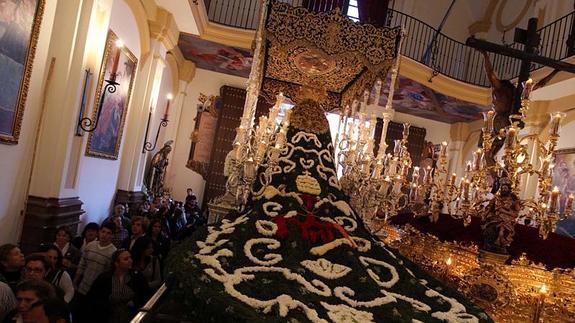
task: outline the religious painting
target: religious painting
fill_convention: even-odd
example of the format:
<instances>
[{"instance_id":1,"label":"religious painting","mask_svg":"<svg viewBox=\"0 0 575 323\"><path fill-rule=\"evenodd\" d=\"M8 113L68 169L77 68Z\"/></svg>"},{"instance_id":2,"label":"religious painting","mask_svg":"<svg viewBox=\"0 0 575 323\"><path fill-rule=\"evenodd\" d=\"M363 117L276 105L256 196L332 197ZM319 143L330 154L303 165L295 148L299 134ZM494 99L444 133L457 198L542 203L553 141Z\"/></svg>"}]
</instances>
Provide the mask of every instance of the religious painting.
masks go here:
<instances>
[{"instance_id":1,"label":"religious painting","mask_svg":"<svg viewBox=\"0 0 575 323\"><path fill-rule=\"evenodd\" d=\"M86 155L96 157L110 159L117 159L121 142L124 124L128 107L137 64L137 58L124 46L120 48L115 45L118 38L110 29L107 39L102 65L97 85L95 105L92 119L95 120L98 113L98 109L101 109L100 116L96 129L89 134ZM118 84L115 91L104 91L107 81L115 79Z\"/></svg>"},{"instance_id":2,"label":"religious painting","mask_svg":"<svg viewBox=\"0 0 575 323\"><path fill-rule=\"evenodd\" d=\"M18 142L23 115L28 92L30 78L44 7L44 0L0 0L0 122L0 143L11 144L17 144Z\"/></svg>"},{"instance_id":3,"label":"religious painting","mask_svg":"<svg viewBox=\"0 0 575 323\"><path fill-rule=\"evenodd\" d=\"M251 69L253 56L250 50L233 47L202 39L196 36L184 33L180 33L178 45L182 53L185 58L194 62L198 68L204 69L226 74L248 78Z\"/></svg>"},{"instance_id":4,"label":"religious painting","mask_svg":"<svg viewBox=\"0 0 575 323\"><path fill-rule=\"evenodd\" d=\"M575 148L568 149L558 150L555 157L555 166L553 171L552 186L553 187L557 186L561 192L560 203L560 213L569 218L567 218L558 222L556 233L557 233L571 237L575 237L575 221L574 214L566 215L564 213L566 204L569 194L575 194Z\"/></svg>"},{"instance_id":5,"label":"religious painting","mask_svg":"<svg viewBox=\"0 0 575 323\"><path fill-rule=\"evenodd\" d=\"M471 122L482 118L482 112L489 110L489 106L484 106L464 101L435 91L427 87L420 83L402 76L398 76L398 85L394 93L393 104L393 108L397 111L441 122L449 123L464 122ZM385 106L389 92L390 76L382 88L379 105Z\"/></svg>"},{"instance_id":6,"label":"religious painting","mask_svg":"<svg viewBox=\"0 0 575 323\"><path fill-rule=\"evenodd\" d=\"M219 96L200 94L198 101L200 102L197 107L197 112L194 129L191 135L191 147L187 167L198 173L206 180L215 138L216 136L217 125L222 105L222 101Z\"/></svg>"}]
</instances>

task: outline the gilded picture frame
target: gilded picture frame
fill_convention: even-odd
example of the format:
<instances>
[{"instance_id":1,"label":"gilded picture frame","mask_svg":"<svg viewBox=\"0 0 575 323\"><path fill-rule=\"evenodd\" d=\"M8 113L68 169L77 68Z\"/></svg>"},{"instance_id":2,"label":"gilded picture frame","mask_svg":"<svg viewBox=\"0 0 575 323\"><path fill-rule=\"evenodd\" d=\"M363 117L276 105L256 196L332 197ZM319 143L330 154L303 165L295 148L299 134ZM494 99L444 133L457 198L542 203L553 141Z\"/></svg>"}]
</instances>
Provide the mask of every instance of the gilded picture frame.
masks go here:
<instances>
[{"instance_id":1,"label":"gilded picture frame","mask_svg":"<svg viewBox=\"0 0 575 323\"><path fill-rule=\"evenodd\" d=\"M563 235L571 237L575 237L575 221L574 214L568 215L564 214L567 200L569 194L575 194L575 148L559 149L555 153L555 157L552 181L552 188L556 186L560 189L561 193L559 207L564 219L558 222L556 232Z\"/></svg>"},{"instance_id":2,"label":"gilded picture frame","mask_svg":"<svg viewBox=\"0 0 575 323\"><path fill-rule=\"evenodd\" d=\"M20 0L7 2L0 13L0 81L2 85L0 89L0 143L14 145L18 144L30 82L31 74L46 0Z\"/></svg>"},{"instance_id":3,"label":"gilded picture frame","mask_svg":"<svg viewBox=\"0 0 575 323\"><path fill-rule=\"evenodd\" d=\"M137 59L129 49L125 46L119 48L114 45L119 37L110 29L108 34L96 91L92 120L96 119L99 104L102 97L105 81L111 78L113 66L117 66L116 81L119 85L114 93L106 93L97 127L94 131L89 133L86 149L86 155L92 157L116 160L118 158L126 115L129 105L135 75L137 67ZM116 58L118 63L114 64ZM115 57L119 54L119 58Z\"/></svg>"}]
</instances>

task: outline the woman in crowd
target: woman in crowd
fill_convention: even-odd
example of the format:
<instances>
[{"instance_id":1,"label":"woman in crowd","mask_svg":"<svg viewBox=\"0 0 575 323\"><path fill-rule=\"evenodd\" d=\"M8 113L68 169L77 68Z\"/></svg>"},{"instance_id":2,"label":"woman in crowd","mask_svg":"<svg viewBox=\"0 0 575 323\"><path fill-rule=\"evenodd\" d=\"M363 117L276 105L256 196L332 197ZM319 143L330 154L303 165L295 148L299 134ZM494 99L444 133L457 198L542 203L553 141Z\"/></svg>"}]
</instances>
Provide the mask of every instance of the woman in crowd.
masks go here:
<instances>
[{"instance_id":1,"label":"woman in crowd","mask_svg":"<svg viewBox=\"0 0 575 323\"><path fill-rule=\"evenodd\" d=\"M24 256L20 249L16 245L10 244L7 244L0 246L0 281L1 281L7 284L15 291L16 285L21 281L22 272L25 262Z\"/></svg>"},{"instance_id":2,"label":"woman in crowd","mask_svg":"<svg viewBox=\"0 0 575 323\"><path fill-rule=\"evenodd\" d=\"M79 250L84 251L84 248L88 243L96 240L98 236L99 226L96 222L91 222L86 225L83 230L81 236L75 237L72 241L72 245L76 247Z\"/></svg>"},{"instance_id":3,"label":"woman in crowd","mask_svg":"<svg viewBox=\"0 0 575 323\"><path fill-rule=\"evenodd\" d=\"M136 241L131 251L134 264L134 269L140 271L144 276L149 286L153 290L159 288L162 282L162 278L159 258L154 255L154 245L151 239L147 237L142 237Z\"/></svg>"},{"instance_id":4,"label":"woman in crowd","mask_svg":"<svg viewBox=\"0 0 575 323\"><path fill-rule=\"evenodd\" d=\"M59 248L63 256L62 267L68 272L71 277L74 277L76 270L81 258L81 254L80 250L75 247L70 243L72 240L72 235L68 227L59 227L56 232L55 237L54 245Z\"/></svg>"},{"instance_id":5,"label":"woman in crowd","mask_svg":"<svg viewBox=\"0 0 575 323\"><path fill-rule=\"evenodd\" d=\"M120 249L115 252L112 257L112 270L101 274L96 280L92 286L87 296L93 312L89 316L91 322L129 322L136 312L139 307L143 306L150 294L148 285L143 275L139 272L132 269L133 263L130 252L124 249Z\"/></svg>"},{"instance_id":6,"label":"woman in crowd","mask_svg":"<svg viewBox=\"0 0 575 323\"><path fill-rule=\"evenodd\" d=\"M148 235L154 244L155 255L159 258L161 263L166 258L168 253L170 249L170 240L163 234L162 229L162 221L157 218L153 218L150 222Z\"/></svg>"},{"instance_id":7,"label":"woman in crowd","mask_svg":"<svg viewBox=\"0 0 575 323\"><path fill-rule=\"evenodd\" d=\"M66 303L69 303L72 299L74 295L74 288L72 280L68 273L63 269L62 265L63 259L63 255L57 247L53 245L48 245L43 250L45 257L48 262L50 267L46 276L45 280L49 282L63 293L63 298Z\"/></svg>"}]
</instances>

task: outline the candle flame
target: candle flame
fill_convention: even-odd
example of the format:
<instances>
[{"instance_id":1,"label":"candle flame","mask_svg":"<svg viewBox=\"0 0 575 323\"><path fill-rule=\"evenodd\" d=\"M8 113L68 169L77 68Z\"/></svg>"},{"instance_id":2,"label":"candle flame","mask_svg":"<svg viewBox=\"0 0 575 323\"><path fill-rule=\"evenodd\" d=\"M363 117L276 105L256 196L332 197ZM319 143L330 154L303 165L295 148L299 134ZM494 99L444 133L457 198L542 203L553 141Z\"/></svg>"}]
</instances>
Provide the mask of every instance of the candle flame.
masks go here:
<instances>
[{"instance_id":1,"label":"candle flame","mask_svg":"<svg viewBox=\"0 0 575 323\"><path fill-rule=\"evenodd\" d=\"M172 100L173 98L173 97L172 93L168 93L166 97L167 97L167 100Z\"/></svg>"},{"instance_id":2,"label":"candle flame","mask_svg":"<svg viewBox=\"0 0 575 323\"><path fill-rule=\"evenodd\" d=\"M118 48L122 48L124 47L124 43L121 39L117 39L115 42L115 46Z\"/></svg>"},{"instance_id":3,"label":"candle flame","mask_svg":"<svg viewBox=\"0 0 575 323\"><path fill-rule=\"evenodd\" d=\"M446 263L449 267L452 263L452 258L449 256L446 261Z\"/></svg>"},{"instance_id":4,"label":"candle flame","mask_svg":"<svg viewBox=\"0 0 575 323\"><path fill-rule=\"evenodd\" d=\"M543 294L547 294L548 290L547 286L545 285L547 284L542 284L541 288L539 290L540 293Z\"/></svg>"}]
</instances>

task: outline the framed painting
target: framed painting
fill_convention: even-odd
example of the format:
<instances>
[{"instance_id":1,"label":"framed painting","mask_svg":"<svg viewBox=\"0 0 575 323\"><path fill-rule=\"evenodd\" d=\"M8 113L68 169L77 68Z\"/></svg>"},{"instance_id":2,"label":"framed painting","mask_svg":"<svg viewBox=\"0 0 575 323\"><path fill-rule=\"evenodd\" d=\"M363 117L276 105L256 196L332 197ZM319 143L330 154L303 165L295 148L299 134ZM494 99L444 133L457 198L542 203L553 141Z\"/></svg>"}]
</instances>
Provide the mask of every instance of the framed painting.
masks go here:
<instances>
[{"instance_id":1,"label":"framed painting","mask_svg":"<svg viewBox=\"0 0 575 323\"><path fill-rule=\"evenodd\" d=\"M568 215L564 213L567 199L570 193L575 195L575 148L568 149L563 149L556 151L555 160L555 166L553 170L552 187L556 186L561 190L560 205L560 211L565 219L558 222L556 233L572 237L575 237L575 219L573 214Z\"/></svg>"},{"instance_id":2,"label":"framed painting","mask_svg":"<svg viewBox=\"0 0 575 323\"><path fill-rule=\"evenodd\" d=\"M115 45L118 38L110 29L107 37L102 66L97 84L95 105L92 118L95 121L101 99L104 98L101 107L100 118L94 131L89 133L86 155L100 158L111 159L117 159L118 157L127 110L131 94L134 77L137 65L137 58L124 46L120 48ZM119 84L113 93L108 92L104 95L103 91L105 84L105 80L110 80L115 73L115 81Z\"/></svg>"},{"instance_id":3,"label":"framed painting","mask_svg":"<svg viewBox=\"0 0 575 323\"><path fill-rule=\"evenodd\" d=\"M17 144L19 137L28 90L35 53L44 7L44 0L9 0L0 2L0 123L0 143L11 144Z\"/></svg>"}]
</instances>

